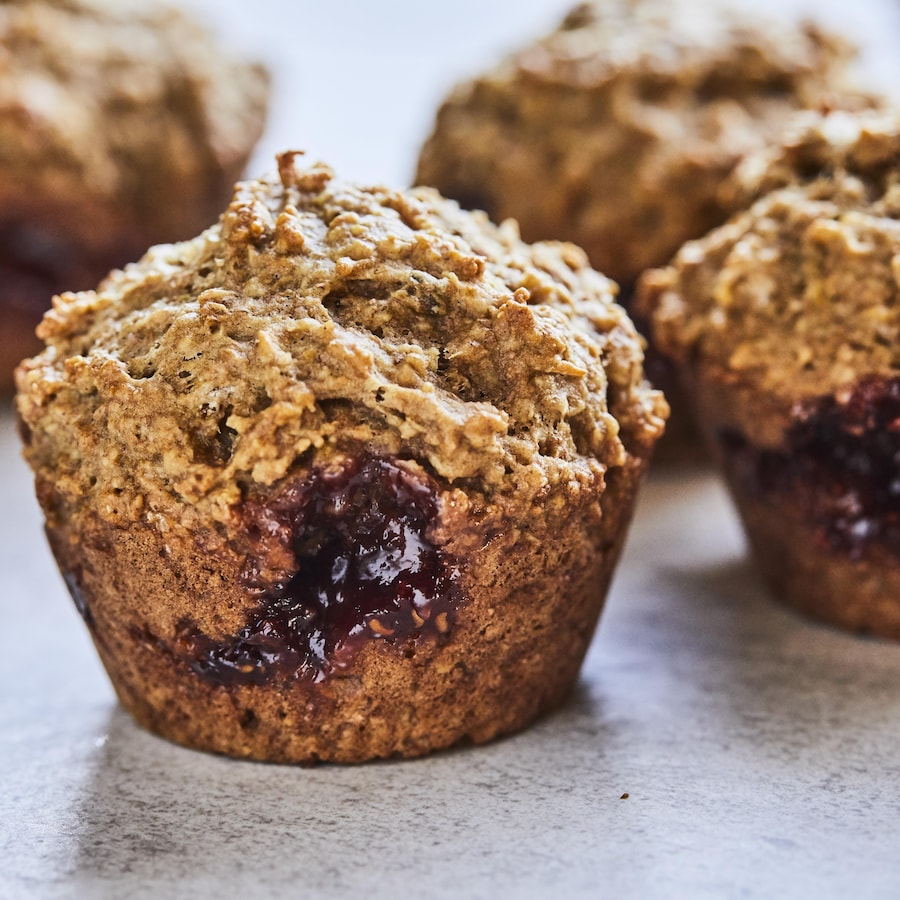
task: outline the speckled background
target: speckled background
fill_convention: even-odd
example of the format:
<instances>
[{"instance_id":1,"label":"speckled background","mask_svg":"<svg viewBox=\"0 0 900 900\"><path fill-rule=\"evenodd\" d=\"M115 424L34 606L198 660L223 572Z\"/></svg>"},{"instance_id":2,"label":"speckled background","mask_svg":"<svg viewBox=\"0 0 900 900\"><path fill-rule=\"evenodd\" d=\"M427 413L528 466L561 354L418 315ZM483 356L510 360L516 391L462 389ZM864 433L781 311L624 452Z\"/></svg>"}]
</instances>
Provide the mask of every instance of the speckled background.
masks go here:
<instances>
[{"instance_id":1,"label":"speckled background","mask_svg":"<svg viewBox=\"0 0 900 900\"><path fill-rule=\"evenodd\" d=\"M654 474L644 492L630 542L577 692L568 706L520 736L415 762L307 769L241 763L182 750L137 729L118 706L44 544L39 517L8 409L0 414L0 775L0 898L169 898L219 896L355 898L541 898L897 897L900 886L900 647L847 636L805 621L773 604L750 563L733 512L716 477L700 472ZM401 183L408 179L435 105L451 81L554 22L565 3L523 2L512 25L505 0L458 0L450 5L403 2L194 3L222 13L221 29L238 44L266 52L278 75L274 120L253 165L261 169L276 148L304 145L351 177ZM823 5L851 31L874 29L873 72L895 72L898 60L885 49L900 42L900 9L889 0L837 0Z\"/></svg>"}]
</instances>

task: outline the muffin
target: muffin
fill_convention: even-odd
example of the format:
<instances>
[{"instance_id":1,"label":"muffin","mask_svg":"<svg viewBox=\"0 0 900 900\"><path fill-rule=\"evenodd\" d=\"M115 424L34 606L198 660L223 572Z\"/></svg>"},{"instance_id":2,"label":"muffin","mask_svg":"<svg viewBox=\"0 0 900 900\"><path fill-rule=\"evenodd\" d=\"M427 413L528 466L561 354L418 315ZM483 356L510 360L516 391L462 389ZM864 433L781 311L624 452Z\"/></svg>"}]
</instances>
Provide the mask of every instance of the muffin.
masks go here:
<instances>
[{"instance_id":1,"label":"muffin","mask_svg":"<svg viewBox=\"0 0 900 900\"><path fill-rule=\"evenodd\" d=\"M230 59L208 33L184 15L169 7L95 0L1 0L0 5L0 391L11 391L14 364L40 348L33 331L55 292L93 287L110 269L136 259L153 243L190 238L214 220L226 203L263 126L269 82L261 67Z\"/></svg>"},{"instance_id":2,"label":"muffin","mask_svg":"<svg viewBox=\"0 0 900 900\"><path fill-rule=\"evenodd\" d=\"M854 631L900 639L900 115L833 115L807 117L782 146L745 160L734 177L734 193L756 202L721 228L682 249L670 267L645 274L638 292L638 307L653 318L653 338L678 363L728 481L761 570L781 599L806 613Z\"/></svg>"},{"instance_id":3,"label":"muffin","mask_svg":"<svg viewBox=\"0 0 900 900\"><path fill-rule=\"evenodd\" d=\"M595 267L620 283L627 307L637 277L645 268L664 265L686 240L699 237L725 220L731 210L718 195L720 185L743 155L770 142L796 110L833 99L851 54L849 45L811 24L772 23L758 14L717 4L655 0L606 0L576 7L552 33L503 60L496 69L456 88L440 109L434 129L421 151L416 179L469 206L486 210L493 219L517 218L525 240L564 239L583 246ZM668 456L695 456L699 443L667 361L650 355L651 379L665 390L674 412L661 450Z\"/></svg>"},{"instance_id":4,"label":"muffin","mask_svg":"<svg viewBox=\"0 0 900 900\"><path fill-rule=\"evenodd\" d=\"M664 422L666 402L644 381L640 340L606 280L573 245L522 243L512 222L499 228L425 188L405 193L344 183L323 164L304 166L288 152L279 158L279 176L241 184L220 221L193 241L156 248L91 292L62 294L38 329L48 347L16 371L22 435L56 559L124 706L143 726L181 744L240 757L289 762L341 761L422 754L463 741L481 742L523 726L564 699L579 671L626 531L639 479Z\"/></svg>"}]
</instances>

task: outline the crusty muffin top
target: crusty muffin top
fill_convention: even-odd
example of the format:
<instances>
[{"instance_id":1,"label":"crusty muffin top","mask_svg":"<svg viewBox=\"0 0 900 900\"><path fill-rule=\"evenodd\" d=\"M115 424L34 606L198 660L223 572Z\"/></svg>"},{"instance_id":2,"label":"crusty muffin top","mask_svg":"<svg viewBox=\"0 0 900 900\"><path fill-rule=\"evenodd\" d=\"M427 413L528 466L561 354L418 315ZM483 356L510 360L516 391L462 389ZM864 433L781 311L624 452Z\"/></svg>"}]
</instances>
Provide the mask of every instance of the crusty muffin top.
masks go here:
<instances>
[{"instance_id":1,"label":"crusty muffin top","mask_svg":"<svg viewBox=\"0 0 900 900\"><path fill-rule=\"evenodd\" d=\"M700 3L686 0L605 0L576 7L556 30L507 57L492 70L458 87L440 109L433 134L423 148L416 178L467 205L486 209L496 221L510 216L519 220L525 240L552 238L571 240L586 248L594 266L629 288L644 267L664 264L687 238L698 237L728 217L716 191L738 160L773 137L795 111L840 95L840 103L867 104L865 97L845 95L845 69L853 48L812 23L775 22L724 3Z\"/></svg>"},{"instance_id":2,"label":"crusty muffin top","mask_svg":"<svg viewBox=\"0 0 900 900\"><path fill-rule=\"evenodd\" d=\"M415 459L444 481L477 494L515 496L527 506L557 485L598 487L607 469L646 455L662 429L666 403L643 379L641 340L614 296L614 284L590 268L582 251L568 244L523 244L511 222L499 228L425 188L406 193L342 182L324 165L301 166L294 152L279 156L279 176L243 183L220 221L191 242L154 247L141 261L113 274L95 291L63 294L38 329L48 348L18 370L19 407L30 462L43 482L52 484L69 504L89 503L106 518L202 514L222 520L241 496L285 478L298 467L318 466L365 451Z\"/></svg>"},{"instance_id":3,"label":"crusty muffin top","mask_svg":"<svg viewBox=\"0 0 900 900\"><path fill-rule=\"evenodd\" d=\"M0 226L8 219L32 222L49 208L48 228L64 218L67 238L89 250L116 240L116 228L150 236L153 241L190 237L200 225L184 233L184 221L191 221L186 209L199 206L200 222L210 222L222 208L222 180L230 188L263 126L269 80L262 67L231 58L207 30L171 6L139 0L124 3L113 0L0 0Z\"/></svg>"},{"instance_id":4,"label":"crusty muffin top","mask_svg":"<svg viewBox=\"0 0 900 900\"><path fill-rule=\"evenodd\" d=\"M647 273L639 288L638 306L643 314L653 316L654 338L665 352L677 358L695 360L755 384L786 402L835 393L865 375L891 377L900 373L900 115L894 113L834 114L808 114L801 118L782 144L747 158L726 187L751 207L703 239L686 244L668 268Z\"/></svg>"}]
</instances>

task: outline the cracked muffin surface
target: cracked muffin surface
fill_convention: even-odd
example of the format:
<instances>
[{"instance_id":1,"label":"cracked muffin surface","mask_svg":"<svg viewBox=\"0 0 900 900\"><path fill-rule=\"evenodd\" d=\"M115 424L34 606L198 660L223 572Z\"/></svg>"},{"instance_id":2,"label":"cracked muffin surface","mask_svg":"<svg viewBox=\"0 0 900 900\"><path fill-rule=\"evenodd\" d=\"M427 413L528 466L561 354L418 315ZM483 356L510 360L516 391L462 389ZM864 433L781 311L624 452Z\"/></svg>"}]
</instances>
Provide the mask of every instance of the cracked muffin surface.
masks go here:
<instances>
[{"instance_id":1,"label":"cracked muffin surface","mask_svg":"<svg viewBox=\"0 0 900 900\"><path fill-rule=\"evenodd\" d=\"M696 395L708 434L724 463L764 568L782 595L805 610L853 629L900 637L900 535L898 465L900 457L900 121L896 115L835 113L801 119L783 143L744 161L728 188L746 199L749 209L700 241L687 243L669 268L646 273L636 301L653 322L654 340L676 361Z\"/></svg>"},{"instance_id":2,"label":"cracked muffin surface","mask_svg":"<svg viewBox=\"0 0 900 900\"><path fill-rule=\"evenodd\" d=\"M290 761L418 754L465 739L480 741L520 726L557 702L575 679L627 526L637 482L664 423L666 404L644 381L640 340L614 296L614 287L570 244L522 244L512 223L499 228L425 188L406 193L343 183L324 165L301 166L289 152L279 157L279 177L243 183L220 221L191 242L158 247L90 292L61 295L38 329L48 348L18 369L18 407L26 446L56 557L123 701L143 724L182 743L239 755Z\"/></svg>"},{"instance_id":3,"label":"cracked muffin surface","mask_svg":"<svg viewBox=\"0 0 900 900\"><path fill-rule=\"evenodd\" d=\"M92 287L112 268L138 258L152 244L191 237L217 217L263 128L269 80L261 66L231 58L206 29L173 7L147 2L124 4L103 0L5 0L0 3L0 275L0 305L3 373L8 385L14 363L35 349L33 330L54 292Z\"/></svg>"}]
</instances>

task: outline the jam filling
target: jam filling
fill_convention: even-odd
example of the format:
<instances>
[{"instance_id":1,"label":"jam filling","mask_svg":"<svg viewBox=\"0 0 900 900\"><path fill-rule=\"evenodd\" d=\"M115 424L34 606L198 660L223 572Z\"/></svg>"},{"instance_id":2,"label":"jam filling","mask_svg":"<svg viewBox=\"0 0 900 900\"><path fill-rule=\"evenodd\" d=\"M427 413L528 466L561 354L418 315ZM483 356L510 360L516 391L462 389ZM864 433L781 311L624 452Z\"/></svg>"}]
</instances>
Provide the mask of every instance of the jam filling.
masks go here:
<instances>
[{"instance_id":1,"label":"jam filling","mask_svg":"<svg viewBox=\"0 0 900 900\"><path fill-rule=\"evenodd\" d=\"M290 551L297 563L294 575L275 585L261 585L257 565L250 563L243 576L248 587L261 593L261 605L235 637L218 643L186 625L179 638L180 653L198 675L224 685L261 684L276 679L302 678L317 681L346 666L361 647L374 640L393 643L409 654L422 638L442 639L450 630L460 595L454 562L428 535L438 513L437 490L386 459L369 455L338 470L320 470L263 505L248 501L245 515L261 546L271 542Z\"/></svg>"},{"instance_id":2,"label":"jam filling","mask_svg":"<svg viewBox=\"0 0 900 900\"><path fill-rule=\"evenodd\" d=\"M730 430L719 435L736 468L736 472L748 487L764 495L799 490L821 545L859 560L870 546L877 544L900 557L900 378L885 379L873 378L861 380L846 397L822 397L801 406L780 450L762 450L749 443L743 435Z\"/></svg>"}]
</instances>

